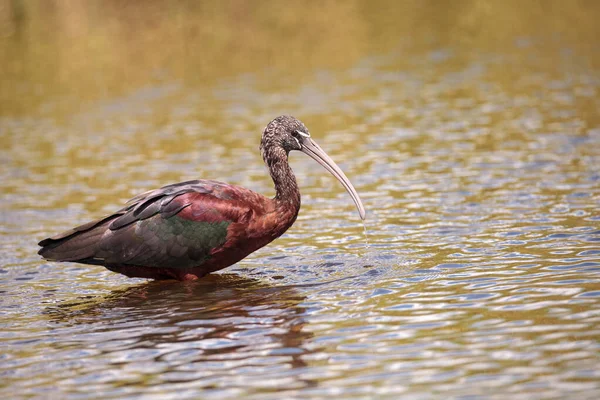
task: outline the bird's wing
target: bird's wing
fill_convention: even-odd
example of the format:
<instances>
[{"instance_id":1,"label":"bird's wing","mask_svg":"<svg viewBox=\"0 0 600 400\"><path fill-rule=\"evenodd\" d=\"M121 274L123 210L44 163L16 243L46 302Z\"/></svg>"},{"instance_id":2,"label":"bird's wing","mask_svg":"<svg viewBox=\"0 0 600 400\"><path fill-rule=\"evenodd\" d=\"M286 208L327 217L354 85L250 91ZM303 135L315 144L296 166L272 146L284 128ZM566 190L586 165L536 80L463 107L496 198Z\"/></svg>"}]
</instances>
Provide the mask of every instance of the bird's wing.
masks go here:
<instances>
[{"instance_id":1,"label":"bird's wing","mask_svg":"<svg viewBox=\"0 0 600 400\"><path fill-rule=\"evenodd\" d=\"M43 248L38 252L47 259L61 261L75 261L101 265L116 264L124 264L151 267L186 268L201 265L225 244L228 238L228 227L233 223L244 223L255 211L247 197L261 196L245 189L210 180L198 180L171 185L139 195L130 200L125 207L112 215L75 228L57 236L44 240L39 243Z\"/></svg>"}]
</instances>

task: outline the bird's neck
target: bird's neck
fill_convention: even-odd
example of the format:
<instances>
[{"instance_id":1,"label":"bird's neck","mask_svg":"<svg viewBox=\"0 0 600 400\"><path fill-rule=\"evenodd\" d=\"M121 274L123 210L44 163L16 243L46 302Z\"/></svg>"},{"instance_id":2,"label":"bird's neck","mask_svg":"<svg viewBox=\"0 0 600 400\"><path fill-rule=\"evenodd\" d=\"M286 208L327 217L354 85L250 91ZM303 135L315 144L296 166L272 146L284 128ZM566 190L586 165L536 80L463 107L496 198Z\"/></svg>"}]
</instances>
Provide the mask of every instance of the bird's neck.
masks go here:
<instances>
[{"instance_id":1,"label":"bird's neck","mask_svg":"<svg viewBox=\"0 0 600 400\"><path fill-rule=\"evenodd\" d=\"M291 218L295 219L298 213L300 206L300 192L294 175L289 165L287 155L283 149L280 149L281 154L267 162L268 167L275 186L276 194L274 200L279 208L284 210L291 214Z\"/></svg>"}]
</instances>

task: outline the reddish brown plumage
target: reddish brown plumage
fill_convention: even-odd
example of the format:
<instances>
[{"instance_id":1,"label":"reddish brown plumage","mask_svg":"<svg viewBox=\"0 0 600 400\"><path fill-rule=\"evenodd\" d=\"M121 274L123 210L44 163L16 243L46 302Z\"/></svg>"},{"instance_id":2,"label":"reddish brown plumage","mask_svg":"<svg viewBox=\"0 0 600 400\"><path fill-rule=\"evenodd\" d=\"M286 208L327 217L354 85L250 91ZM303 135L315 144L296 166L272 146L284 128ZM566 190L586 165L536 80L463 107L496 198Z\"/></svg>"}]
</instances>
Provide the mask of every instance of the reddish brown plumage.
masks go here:
<instances>
[{"instance_id":1,"label":"reddish brown plumage","mask_svg":"<svg viewBox=\"0 0 600 400\"><path fill-rule=\"evenodd\" d=\"M257 193L240 187L228 185L223 187L223 192L227 194L228 200L223 200L210 195L191 193L185 196L192 204L180 212L179 217L192 221L220 222L224 216L226 220L233 221L227 228L226 242L210 251L211 259L198 268L192 269L184 272L199 277L234 264L265 245L282 235L295 221L300 207L299 203L295 204L265 197Z\"/></svg>"},{"instance_id":2,"label":"reddish brown plumage","mask_svg":"<svg viewBox=\"0 0 600 400\"><path fill-rule=\"evenodd\" d=\"M99 265L131 277L186 280L195 279L233 264L282 235L295 222L300 206L300 194L293 174L287 161L289 150L304 151L323 165L344 183L364 218L364 210L356 193L343 173L309 137L306 127L293 117L283 116L272 121L264 131L261 146L263 157L275 184L276 198L269 199L248 189L211 180L199 180L170 185L135 197L123 208L115 213L40 242L40 254L48 260L67 261Z\"/></svg>"}]
</instances>

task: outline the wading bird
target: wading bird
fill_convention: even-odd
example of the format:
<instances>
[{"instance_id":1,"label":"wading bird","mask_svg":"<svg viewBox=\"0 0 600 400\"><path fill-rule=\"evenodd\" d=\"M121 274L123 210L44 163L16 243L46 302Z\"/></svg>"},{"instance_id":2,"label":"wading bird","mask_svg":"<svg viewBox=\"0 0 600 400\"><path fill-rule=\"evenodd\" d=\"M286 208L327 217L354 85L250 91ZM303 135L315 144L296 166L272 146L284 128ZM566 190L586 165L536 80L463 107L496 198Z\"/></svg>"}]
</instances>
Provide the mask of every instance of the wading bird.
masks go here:
<instances>
[{"instance_id":1,"label":"wading bird","mask_svg":"<svg viewBox=\"0 0 600 400\"><path fill-rule=\"evenodd\" d=\"M104 266L110 270L131 277L158 279L195 280L209 273L228 267L282 235L295 221L300 208L300 194L295 177L288 163L289 151L297 150L309 155L339 180L355 202L361 218L365 220L365 210L356 191L346 176L327 154L311 138L309 132L303 123L293 117L284 115L272 120L263 131L260 147L263 159L275 184L276 195L273 200L245 188L211 180L195 180L169 185L139 195L127 202L126 206L110 216L79 226L61 234L41 241L39 254L48 260L73 262Z\"/></svg>"}]
</instances>

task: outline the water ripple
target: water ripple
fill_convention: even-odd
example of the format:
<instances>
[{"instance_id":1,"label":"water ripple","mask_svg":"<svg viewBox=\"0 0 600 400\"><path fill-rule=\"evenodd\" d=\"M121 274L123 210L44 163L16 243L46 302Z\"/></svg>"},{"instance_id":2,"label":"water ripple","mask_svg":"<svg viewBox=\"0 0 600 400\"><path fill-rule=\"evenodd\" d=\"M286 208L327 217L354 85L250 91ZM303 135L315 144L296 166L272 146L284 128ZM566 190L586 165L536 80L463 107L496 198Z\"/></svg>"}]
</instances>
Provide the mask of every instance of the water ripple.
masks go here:
<instances>
[{"instance_id":1,"label":"water ripple","mask_svg":"<svg viewBox=\"0 0 600 400\"><path fill-rule=\"evenodd\" d=\"M347 69L317 71L296 84L276 71L228 77L198 86L176 83L161 84L83 107L63 122L50 118L1 118L2 206L0 234L0 394L13 398L257 398L509 398L520 399L573 398L592 399L600 397L600 260L599 199L600 131L597 120L599 79L585 58L575 53L566 58L536 36L516 38L514 48L480 52L429 44L424 51L405 46L385 54L366 56ZM286 235L229 269L194 283L152 282L122 277L99 267L42 262L37 256L36 239L112 211L137 192L175 181L209 176L272 194L258 151L258 132L277 110L293 113L307 122L318 141L351 177L363 199L369 216L363 228L350 199L338 183L307 157L289 156L303 192L303 206L297 222Z\"/></svg>"}]
</instances>

